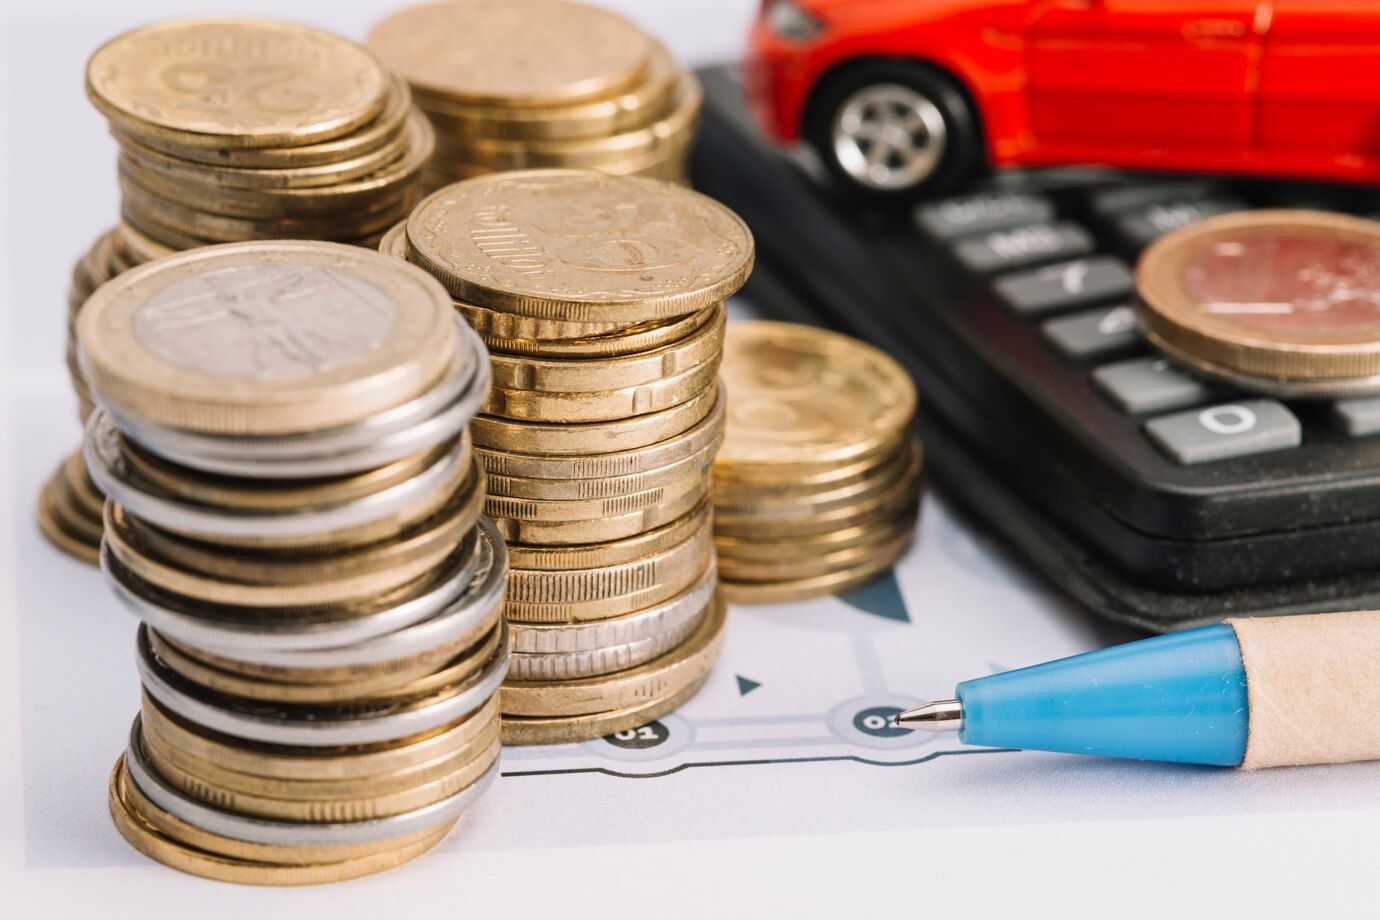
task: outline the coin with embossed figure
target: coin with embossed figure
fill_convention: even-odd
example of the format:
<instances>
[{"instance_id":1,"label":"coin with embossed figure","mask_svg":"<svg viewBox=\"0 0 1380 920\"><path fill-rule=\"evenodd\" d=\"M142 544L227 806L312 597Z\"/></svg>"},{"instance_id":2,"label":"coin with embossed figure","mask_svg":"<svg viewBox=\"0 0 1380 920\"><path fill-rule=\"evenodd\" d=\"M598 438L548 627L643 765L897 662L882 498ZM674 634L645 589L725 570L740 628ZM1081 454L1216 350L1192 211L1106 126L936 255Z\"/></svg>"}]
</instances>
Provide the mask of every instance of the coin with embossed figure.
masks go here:
<instances>
[{"instance_id":1,"label":"coin with embossed figure","mask_svg":"<svg viewBox=\"0 0 1380 920\"><path fill-rule=\"evenodd\" d=\"M412 399L436 381L455 352L449 300L442 288L423 272L377 253L331 243L269 242L210 247L178 255L132 270L99 289L83 309L78 326L85 371L100 399L166 425L208 432L264 434L314 430L357 421Z\"/></svg>"}]
</instances>

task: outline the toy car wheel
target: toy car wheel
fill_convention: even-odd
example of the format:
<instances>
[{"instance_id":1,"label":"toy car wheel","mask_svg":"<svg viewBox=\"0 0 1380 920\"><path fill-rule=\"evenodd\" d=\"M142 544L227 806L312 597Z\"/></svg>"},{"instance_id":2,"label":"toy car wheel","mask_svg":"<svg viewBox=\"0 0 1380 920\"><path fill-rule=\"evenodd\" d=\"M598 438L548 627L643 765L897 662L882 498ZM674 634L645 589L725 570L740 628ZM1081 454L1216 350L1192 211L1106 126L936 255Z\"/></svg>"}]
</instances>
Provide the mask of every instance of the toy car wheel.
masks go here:
<instances>
[{"instance_id":1,"label":"toy car wheel","mask_svg":"<svg viewBox=\"0 0 1380 920\"><path fill-rule=\"evenodd\" d=\"M807 127L807 138L837 181L849 191L867 198L907 200L944 190L973 175L983 162L973 112L964 94L947 75L927 65L905 61L872 61L851 69L824 84L812 108L811 122Z\"/></svg>"}]
</instances>

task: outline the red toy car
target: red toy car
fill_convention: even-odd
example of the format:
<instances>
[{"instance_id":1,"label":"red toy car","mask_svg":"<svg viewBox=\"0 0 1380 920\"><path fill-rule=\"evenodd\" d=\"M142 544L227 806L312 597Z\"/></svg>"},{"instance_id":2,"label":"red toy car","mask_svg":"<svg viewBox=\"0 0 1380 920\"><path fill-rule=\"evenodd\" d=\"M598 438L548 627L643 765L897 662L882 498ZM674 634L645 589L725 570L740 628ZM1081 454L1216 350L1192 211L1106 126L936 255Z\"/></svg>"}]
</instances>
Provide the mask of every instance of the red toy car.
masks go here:
<instances>
[{"instance_id":1,"label":"red toy car","mask_svg":"<svg viewBox=\"0 0 1380 920\"><path fill-rule=\"evenodd\" d=\"M1100 163L1126 167L1366 181L1380 181L1380 0L766 0L753 30L746 76L750 94L770 133L783 142L805 139L844 186L871 197L911 197L942 190L990 165Z\"/></svg>"}]
</instances>

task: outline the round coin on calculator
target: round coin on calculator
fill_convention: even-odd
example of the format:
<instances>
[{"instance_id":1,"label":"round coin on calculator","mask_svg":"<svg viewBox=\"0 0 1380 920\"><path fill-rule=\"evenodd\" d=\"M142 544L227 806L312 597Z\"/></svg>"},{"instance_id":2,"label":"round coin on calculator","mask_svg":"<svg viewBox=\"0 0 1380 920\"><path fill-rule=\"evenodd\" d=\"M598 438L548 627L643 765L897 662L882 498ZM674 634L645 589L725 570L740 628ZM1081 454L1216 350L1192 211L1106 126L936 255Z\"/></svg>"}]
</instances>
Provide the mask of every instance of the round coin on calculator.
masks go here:
<instances>
[{"instance_id":1,"label":"round coin on calculator","mask_svg":"<svg viewBox=\"0 0 1380 920\"><path fill-rule=\"evenodd\" d=\"M1137 270L1138 310L1141 324L1150 342L1177 362L1202 375L1249 390L1285 398L1332 398L1380 393L1380 223L1358 217L1308 210L1267 210L1211 218L1162 238L1145 251Z\"/></svg>"}]
</instances>

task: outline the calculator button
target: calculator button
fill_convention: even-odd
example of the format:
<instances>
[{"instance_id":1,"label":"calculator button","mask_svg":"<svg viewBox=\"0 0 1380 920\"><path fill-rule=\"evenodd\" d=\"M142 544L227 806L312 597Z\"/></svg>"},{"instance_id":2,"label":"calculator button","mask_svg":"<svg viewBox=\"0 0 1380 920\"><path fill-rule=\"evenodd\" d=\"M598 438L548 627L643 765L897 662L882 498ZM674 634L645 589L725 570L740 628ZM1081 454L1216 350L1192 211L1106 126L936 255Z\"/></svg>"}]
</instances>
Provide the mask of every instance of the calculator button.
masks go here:
<instances>
[{"instance_id":1,"label":"calculator button","mask_svg":"<svg viewBox=\"0 0 1380 920\"><path fill-rule=\"evenodd\" d=\"M1189 465L1255 455L1299 446L1302 442L1301 427L1297 418L1281 403L1270 400L1252 400L1191 410L1154 419L1145 424L1146 434L1170 457L1181 464Z\"/></svg>"},{"instance_id":2,"label":"calculator button","mask_svg":"<svg viewBox=\"0 0 1380 920\"><path fill-rule=\"evenodd\" d=\"M1330 414L1335 425L1344 433L1353 437L1362 437L1380 433L1380 396L1354 399L1340 400L1333 404Z\"/></svg>"},{"instance_id":3,"label":"calculator button","mask_svg":"<svg viewBox=\"0 0 1380 920\"><path fill-rule=\"evenodd\" d=\"M993 288L1013 311L1024 316L1038 316L1074 307L1127 298L1133 290L1134 280L1130 269L1122 260L1108 256L1096 256L1036 269L1007 275L993 282Z\"/></svg>"},{"instance_id":4,"label":"calculator button","mask_svg":"<svg viewBox=\"0 0 1380 920\"><path fill-rule=\"evenodd\" d=\"M1206 402L1212 398L1213 392L1208 386L1162 358L1140 357L1098 367L1090 374L1095 387L1120 410L1130 415L1146 415L1183 409Z\"/></svg>"},{"instance_id":5,"label":"calculator button","mask_svg":"<svg viewBox=\"0 0 1380 920\"><path fill-rule=\"evenodd\" d=\"M1037 224L1010 229L993 231L961 240L954 244L954 254L961 263L970 270L987 273L1023 268L1049 262L1069 259L1090 253L1094 248L1094 242L1089 232L1077 224L1064 222L1055 224Z\"/></svg>"},{"instance_id":6,"label":"calculator button","mask_svg":"<svg viewBox=\"0 0 1380 920\"><path fill-rule=\"evenodd\" d=\"M1088 197L1088 209L1100 216L1107 217L1144 208L1150 205L1175 200L1193 200L1217 197L1222 189L1211 182L1190 179L1186 180L1120 184L1094 191Z\"/></svg>"},{"instance_id":7,"label":"calculator button","mask_svg":"<svg viewBox=\"0 0 1380 920\"><path fill-rule=\"evenodd\" d=\"M1116 357L1134 350L1142 340L1135 311L1128 304L1083 312L1046 321L1040 328L1044 337L1063 357L1072 361L1086 361Z\"/></svg>"},{"instance_id":8,"label":"calculator button","mask_svg":"<svg viewBox=\"0 0 1380 920\"><path fill-rule=\"evenodd\" d=\"M1056 212L1052 202L1040 196L1015 193L989 193L948 199L919 206L916 212L916 221L921 228L932 235L944 239L1050 221L1055 218Z\"/></svg>"},{"instance_id":9,"label":"calculator button","mask_svg":"<svg viewBox=\"0 0 1380 920\"><path fill-rule=\"evenodd\" d=\"M1126 248L1133 251L1142 249L1161 236L1209 217L1247 209L1246 203L1226 197L1193 201L1185 200L1157 203L1118 216L1114 222L1114 233Z\"/></svg>"}]
</instances>

